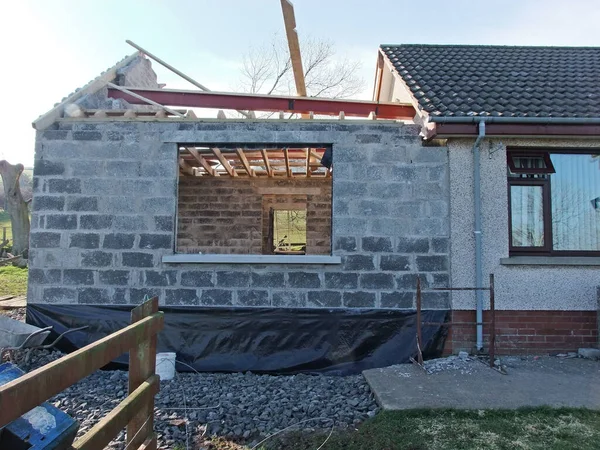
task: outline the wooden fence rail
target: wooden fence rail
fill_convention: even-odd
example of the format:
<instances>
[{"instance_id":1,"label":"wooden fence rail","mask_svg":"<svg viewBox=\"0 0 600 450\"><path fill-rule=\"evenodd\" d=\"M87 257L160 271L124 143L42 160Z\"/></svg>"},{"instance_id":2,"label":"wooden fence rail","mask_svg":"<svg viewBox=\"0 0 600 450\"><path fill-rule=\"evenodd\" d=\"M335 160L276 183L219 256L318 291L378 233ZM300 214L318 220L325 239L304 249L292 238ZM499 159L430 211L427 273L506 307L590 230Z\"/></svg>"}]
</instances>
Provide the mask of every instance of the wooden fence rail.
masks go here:
<instances>
[{"instance_id":1,"label":"wooden fence rail","mask_svg":"<svg viewBox=\"0 0 600 450\"><path fill-rule=\"evenodd\" d=\"M102 367L106 365L122 354L129 352L129 395L106 416L73 444L72 449L83 449L87 450L102 449L117 435L119 431L127 426L127 442L130 449L144 448L149 449L156 449L156 437L153 432L154 397L159 388L159 379L155 374L156 342L158 332L162 330L164 324L163 313L158 311L158 298L154 297L133 309L131 314L132 324L57 360L24 375L0 387L0 428L15 420L25 413Z\"/></svg>"}]
</instances>

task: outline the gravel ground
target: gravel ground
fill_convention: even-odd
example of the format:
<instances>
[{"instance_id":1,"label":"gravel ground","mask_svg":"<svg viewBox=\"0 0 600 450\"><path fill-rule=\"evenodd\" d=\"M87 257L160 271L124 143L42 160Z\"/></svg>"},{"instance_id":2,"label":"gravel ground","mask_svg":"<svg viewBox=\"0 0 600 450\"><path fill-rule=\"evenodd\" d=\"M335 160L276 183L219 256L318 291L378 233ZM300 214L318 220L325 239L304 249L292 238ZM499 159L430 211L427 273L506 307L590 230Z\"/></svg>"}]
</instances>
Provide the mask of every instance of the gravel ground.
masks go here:
<instances>
[{"instance_id":1,"label":"gravel ground","mask_svg":"<svg viewBox=\"0 0 600 450\"><path fill-rule=\"evenodd\" d=\"M158 434L160 448L171 449L179 445L183 448L205 448L210 436L222 436L238 442L246 442L250 447L269 434L291 426L295 430L301 429L307 431L353 428L366 419L375 415L379 409L363 376L336 377L303 375L285 376L258 375L250 373L218 374L214 373L177 373L175 379L161 382L161 389L156 398L155 430ZM56 396L50 402L80 422L79 436L91 428L96 422L118 404L127 394L127 371L98 371ZM61 352L32 351L28 362L25 361L25 353L15 354L15 361L22 369L29 371L61 357ZM108 447L115 449L124 449L124 431ZM16 318L20 315L18 310L12 310L10 315Z\"/></svg>"}]
</instances>

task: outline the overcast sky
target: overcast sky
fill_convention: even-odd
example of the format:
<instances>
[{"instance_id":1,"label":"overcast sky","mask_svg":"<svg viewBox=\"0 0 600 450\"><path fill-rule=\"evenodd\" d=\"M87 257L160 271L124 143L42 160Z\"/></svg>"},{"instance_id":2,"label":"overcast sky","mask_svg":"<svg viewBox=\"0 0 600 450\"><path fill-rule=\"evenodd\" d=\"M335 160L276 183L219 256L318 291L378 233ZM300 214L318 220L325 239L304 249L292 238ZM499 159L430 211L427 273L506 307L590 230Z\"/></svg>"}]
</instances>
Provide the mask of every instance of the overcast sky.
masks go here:
<instances>
[{"instance_id":1,"label":"overcast sky","mask_svg":"<svg viewBox=\"0 0 600 450\"><path fill-rule=\"evenodd\" d=\"M237 0L141 1L115 0L93 1L69 0L35 1L17 0L3 3L0 29L2 105L0 109L0 128L3 138L0 148L0 157L29 166L33 161L34 132L31 122L76 88L81 86L134 50L124 41L129 38L214 90L229 91L236 86L243 54L251 48L269 42L275 33L284 34L280 0ZM600 2L596 0L506 0L499 2L477 2L473 0L296 0L294 4L300 39L307 36L329 40L335 44L338 54L360 60L367 86L361 98L369 98L371 93L378 45L406 43L542 45L600 46ZM184 81L155 64L160 81L172 88L194 88Z\"/></svg>"}]
</instances>

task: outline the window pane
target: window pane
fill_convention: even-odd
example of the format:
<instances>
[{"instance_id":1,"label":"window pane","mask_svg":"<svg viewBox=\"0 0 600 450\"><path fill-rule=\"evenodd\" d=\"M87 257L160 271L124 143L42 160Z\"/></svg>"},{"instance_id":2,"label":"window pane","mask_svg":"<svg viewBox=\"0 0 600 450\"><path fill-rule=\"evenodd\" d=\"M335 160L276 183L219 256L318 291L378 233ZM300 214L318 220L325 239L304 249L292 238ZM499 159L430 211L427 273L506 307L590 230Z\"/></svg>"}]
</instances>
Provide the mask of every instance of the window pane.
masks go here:
<instances>
[{"instance_id":1,"label":"window pane","mask_svg":"<svg viewBox=\"0 0 600 450\"><path fill-rule=\"evenodd\" d=\"M600 251L600 155L568 154L551 154L551 159L557 173L551 175L551 193L552 213L553 249L567 251Z\"/></svg>"},{"instance_id":2,"label":"window pane","mask_svg":"<svg viewBox=\"0 0 600 450\"><path fill-rule=\"evenodd\" d=\"M307 217L306 210L275 210L273 218L273 244L275 253L304 254L306 250L306 233Z\"/></svg>"},{"instance_id":3,"label":"window pane","mask_svg":"<svg viewBox=\"0 0 600 450\"><path fill-rule=\"evenodd\" d=\"M511 190L512 244L515 247L542 247L544 244L543 201L543 190L542 186L518 186L512 185Z\"/></svg>"}]
</instances>

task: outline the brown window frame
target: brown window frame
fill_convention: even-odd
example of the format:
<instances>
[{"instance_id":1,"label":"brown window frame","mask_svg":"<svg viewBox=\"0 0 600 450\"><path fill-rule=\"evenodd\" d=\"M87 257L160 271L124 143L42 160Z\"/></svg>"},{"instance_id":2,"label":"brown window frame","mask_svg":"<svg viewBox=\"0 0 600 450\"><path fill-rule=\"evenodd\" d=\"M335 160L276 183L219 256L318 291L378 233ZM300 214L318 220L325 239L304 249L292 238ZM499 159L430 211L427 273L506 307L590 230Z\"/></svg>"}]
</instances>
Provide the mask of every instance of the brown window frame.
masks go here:
<instances>
[{"instance_id":1,"label":"brown window frame","mask_svg":"<svg viewBox=\"0 0 600 450\"><path fill-rule=\"evenodd\" d=\"M553 245L552 222L551 181L550 177L544 178L520 178L507 175L508 205L509 256L579 256L600 257L600 251L554 250ZM512 231L511 186L542 186L542 201L544 228L544 246L536 247L519 247L513 246ZM547 174L556 173L549 156L554 153L561 154L585 154L589 155L600 154L600 150L592 149L588 150L568 149L554 149L538 148L526 150L522 148L507 148L507 164L510 171L515 174L527 173L532 174ZM527 169L515 168L512 158L516 156L543 156L546 163L546 168L540 169Z\"/></svg>"}]
</instances>

